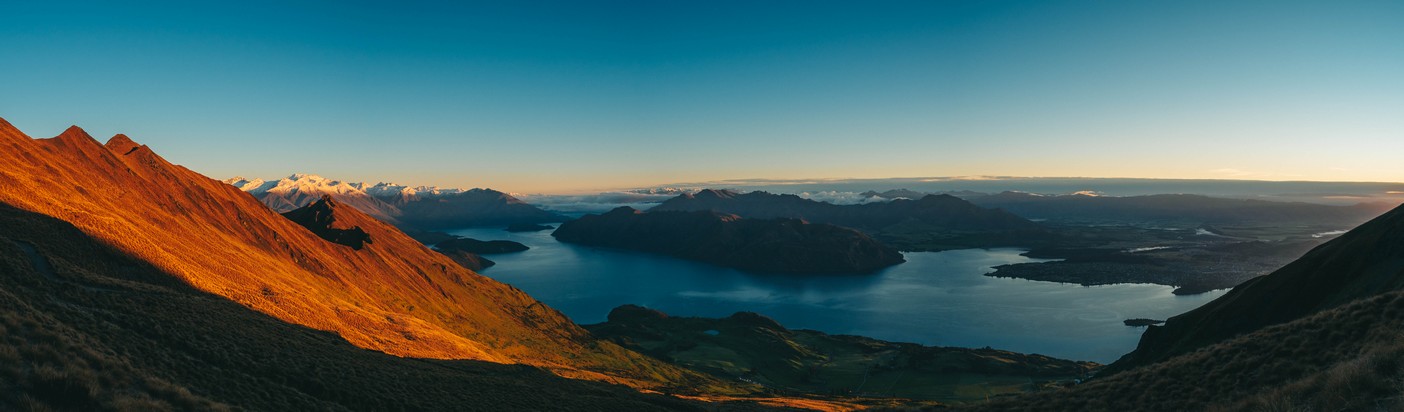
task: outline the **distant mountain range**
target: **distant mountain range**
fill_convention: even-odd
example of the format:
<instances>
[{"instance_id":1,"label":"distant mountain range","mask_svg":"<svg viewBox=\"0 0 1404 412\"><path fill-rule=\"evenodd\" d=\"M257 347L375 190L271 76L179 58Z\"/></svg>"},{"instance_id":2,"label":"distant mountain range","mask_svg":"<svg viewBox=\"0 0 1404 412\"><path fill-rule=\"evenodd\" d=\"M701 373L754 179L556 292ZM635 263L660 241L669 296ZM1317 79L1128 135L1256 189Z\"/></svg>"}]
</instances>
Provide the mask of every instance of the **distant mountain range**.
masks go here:
<instances>
[{"instance_id":1,"label":"distant mountain range","mask_svg":"<svg viewBox=\"0 0 1404 412\"><path fill-rule=\"evenodd\" d=\"M1196 194L1216 197L1345 205L1376 201L1399 204L1404 201L1404 182L1261 181L1230 179L1179 179L983 176L932 177L855 179L742 179L704 182L675 182L658 187L728 188L738 191L765 191L775 193L811 193L834 192L855 194L868 191L908 190L923 193L969 193L992 194L1014 191L1048 194L1098 193L1110 196L1136 196L1160 194Z\"/></svg>"},{"instance_id":2,"label":"distant mountain range","mask_svg":"<svg viewBox=\"0 0 1404 412\"><path fill-rule=\"evenodd\" d=\"M876 238L905 250L936 250L973 247L1018 246L1048 236L1040 225L1005 211L984 208L951 195L927 195L917 199L896 199L891 201L849 205L839 205L807 199L794 195L759 192L739 193L734 191L705 189L696 193L686 193L653 207L648 211L708 211L761 219L786 218L849 227L871 233Z\"/></svg>"},{"instance_id":3,"label":"distant mountain range","mask_svg":"<svg viewBox=\"0 0 1404 412\"><path fill-rule=\"evenodd\" d=\"M1395 206L1384 202L1361 203L1353 206L1326 205L1313 203L1235 199L1184 194L1168 194L1120 197L1085 193L1065 195L1041 195L1023 192L1004 192L988 196L973 195L965 198L971 202L984 207L1002 209L1026 218L1090 223L1125 222L1180 222L1192 225L1205 224L1237 224L1254 223L1319 225L1349 228L1373 218Z\"/></svg>"},{"instance_id":4,"label":"distant mountain range","mask_svg":"<svg viewBox=\"0 0 1404 412\"><path fill-rule=\"evenodd\" d=\"M403 357L470 360L531 365L568 377L657 388L685 385L733 387L596 339L558 312L514 288L471 271L355 208L337 205L335 195L319 198L306 207L281 215L243 191L166 161L148 148L118 134L103 145L76 126L51 139L32 139L0 120L0 205L34 216L48 216L61 221L126 260L72 262L63 241L50 240L44 230L15 232L6 223L0 248L13 252L15 245L32 245L7 264L31 266L37 271L33 281L76 282L97 292L118 287L125 299L160 299L164 291L126 282L128 274L191 287L293 325L326 332L359 347ZM148 324L91 323L85 320L102 309L92 309L83 315L53 314L88 332L100 337L120 329L151 330ZM279 371L235 371L248 361L226 358L214 374L255 372L261 376L284 376ZM165 345L224 345L198 337L161 343ZM174 308L182 313L199 313L203 308ZM147 270L127 269L134 260ZM141 314L145 317L168 318L166 314ZM76 299L63 307L88 304ZM117 347L113 355L129 352ZM338 374L358 374L351 369Z\"/></svg>"},{"instance_id":5,"label":"distant mountain range","mask_svg":"<svg viewBox=\"0 0 1404 412\"><path fill-rule=\"evenodd\" d=\"M307 205L326 195L383 221L402 227L424 230L539 223L564 221L567 217L540 209L505 193L489 189L462 189L427 186L409 186L383 182L374 184L340 181L309 174L295 174L286 178L270 181L237 177L223 181L254 196L275 210L283 212Z\"/></svg>"}]
</instances>

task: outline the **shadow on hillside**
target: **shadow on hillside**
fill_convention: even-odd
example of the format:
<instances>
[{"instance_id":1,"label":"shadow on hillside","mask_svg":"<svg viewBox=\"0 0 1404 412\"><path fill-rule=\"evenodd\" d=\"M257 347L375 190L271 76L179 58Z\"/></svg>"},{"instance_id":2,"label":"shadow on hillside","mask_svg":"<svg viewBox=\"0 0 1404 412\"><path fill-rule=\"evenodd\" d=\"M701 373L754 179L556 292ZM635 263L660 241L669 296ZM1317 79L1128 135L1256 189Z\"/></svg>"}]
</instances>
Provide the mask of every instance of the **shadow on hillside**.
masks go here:
<instances>
[{"instance_id":1,"label":"shadow on hillside","mask_svg":"<svg viewBox=\"0 0 1404 412\"><path fill-rule=\"evenodd\" d=\"M644 395L622 386L564 379L532 367L481 362L401 358L353 346L335 334L290 324L230 301L195 289L172 276L96 241L64 221L0 204L0 410L201 410L216 409L289 410L614 410L701 409L697 404L659 395ZM53 272L36 265L38 254Z\"/></svg>"}]
</instances>

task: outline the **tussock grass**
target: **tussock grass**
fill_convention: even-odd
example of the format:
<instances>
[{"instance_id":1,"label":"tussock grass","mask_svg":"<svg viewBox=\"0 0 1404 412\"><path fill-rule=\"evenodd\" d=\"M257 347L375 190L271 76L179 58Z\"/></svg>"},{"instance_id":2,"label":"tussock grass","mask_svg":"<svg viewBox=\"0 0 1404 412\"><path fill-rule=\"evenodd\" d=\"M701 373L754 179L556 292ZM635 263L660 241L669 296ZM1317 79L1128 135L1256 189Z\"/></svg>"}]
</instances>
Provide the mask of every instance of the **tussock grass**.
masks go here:
<instances>
[{"instance_id":1,"label":"tussock grass","mask_svg":"<svg viewBox=\"0 0 1404 412\"><path fill-rule=\"evenodd\" d=\"M1264 328L1187 354L1066 389L1039 393L972 406L973 411L1179 411L1200 410L1225 411L1377 411L1404 410L1404 323L1404 290L1363 299L1289 323Z\"/></svg>"},{"instance_id":2,"label":"tussock grass","mask_svg":"<svg viewBox=\"0 0 1404 412\"><path fill-rule=\"evenodd\" d=\"M83 235L74 227L48 217L0 206L0 411L31 411L414 410L693 410L748 405L706 404L639 392L623 386L561 378L535 367L474 361L403 358L353 346L338 335L287 323L223 298L188 287L143 262L129 258ZM54 278L40 274L16 241L30 242L52 265Z\"/></svg>"}]
</instances>

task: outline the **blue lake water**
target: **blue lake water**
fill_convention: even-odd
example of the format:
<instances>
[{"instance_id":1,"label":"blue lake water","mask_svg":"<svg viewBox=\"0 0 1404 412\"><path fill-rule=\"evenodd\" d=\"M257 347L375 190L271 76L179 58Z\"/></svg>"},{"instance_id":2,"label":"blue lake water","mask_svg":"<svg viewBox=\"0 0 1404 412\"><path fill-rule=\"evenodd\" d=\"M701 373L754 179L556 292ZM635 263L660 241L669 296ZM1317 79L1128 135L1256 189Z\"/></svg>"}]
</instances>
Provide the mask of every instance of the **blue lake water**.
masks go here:
<instances>
[{"instance_id":1,"label":"blue lake water","mask_svg":"<svg viewBox=\"0 0 1404 412\"><path fill-rule=\"evenodd\" d=\"M1018 249L969 250L906 253L907 262L874 274L854 276L799 276L750 274L711 265L646 254L573 245L554 241L549 232L510 233L497 229L465 229L452 233L481 240L508 239L531 246L527 252L486 256L499 264L481 273L517 287L582 324L603 322L611 309L624 304L638 304L678 316L723 317L742 310L761 313L790 328L818 330L833 334L855 334L886 340L944 346L985 347L1108 363L1134 348L1143 329L1128 327L1121 322L1129 318L1163 319L1190 310L1224 294L1225 290L1190 296L1175 296L1167 285L1131 284L1086 287L1078 285L983 276L995 265L1039 261L1021 256Z\"/></svg>"}]
</instances>

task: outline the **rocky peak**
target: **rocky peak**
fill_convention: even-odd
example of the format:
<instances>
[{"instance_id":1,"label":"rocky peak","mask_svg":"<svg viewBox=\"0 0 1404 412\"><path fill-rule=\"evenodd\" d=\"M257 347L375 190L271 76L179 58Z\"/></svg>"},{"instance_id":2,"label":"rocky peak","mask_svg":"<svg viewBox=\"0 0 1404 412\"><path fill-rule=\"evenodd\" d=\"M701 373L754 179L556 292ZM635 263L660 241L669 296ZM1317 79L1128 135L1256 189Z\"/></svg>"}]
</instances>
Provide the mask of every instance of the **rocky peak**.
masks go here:
<instances>
[{"instance_id":1,"label":"rocky peak","mask_svg":"<svg viewBox=\"0 0 1404 412\"><path fill-rule=\"evenodd\" d=\"M116 134L104 145L107 149L115 154L122 155L129 153L141 146L123 134Z\"/></svg>"},{"instance_id":2,"label":"rocky peak","mask_svg":"<svg viewBox=\"0 0 1404 412\"><path fill-rule=\"evenodd\" d=\"M75 125L68 128L60 134L51 140L65 146L78 148L97 147L102 146L94 138L81 128Z\"/></svg>"},{"instance_id":3,"label":"rocky peak","mask_svg":"<svg viewBox=\"0 0 1404 412\"><path fill-rule=\"evenodd\" d=\"M335 211L340 205L329 195L322 195L320 199L306 206L281 214L290 220L310 230L318 236L328 241L361 250L366 244L373 243L370 236L359 226L354 226L348 229L334 228L337 217Z\"/></svg>"},{"instance_id":4,"label":"rocky peak","mask_svg":"<svg viewBox=\"0 0 1404 412\"><path fill-rule=\"evenodd\" d=\"M736 192L724 189L704 189L691 196L700 199L726 199L735 197L737 194Z\"/></svg>"}]
</instances>

